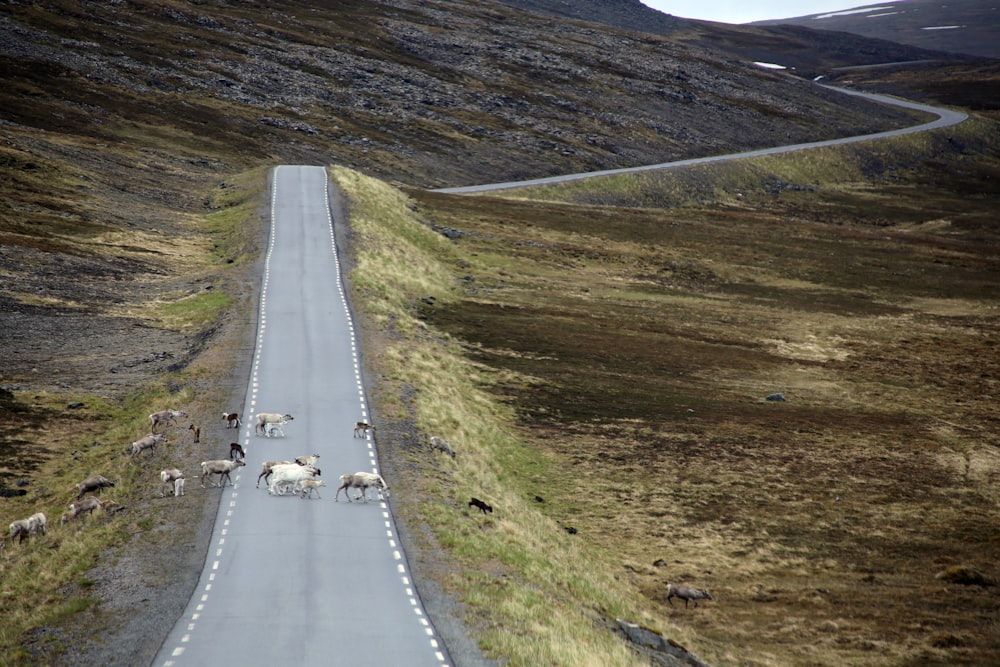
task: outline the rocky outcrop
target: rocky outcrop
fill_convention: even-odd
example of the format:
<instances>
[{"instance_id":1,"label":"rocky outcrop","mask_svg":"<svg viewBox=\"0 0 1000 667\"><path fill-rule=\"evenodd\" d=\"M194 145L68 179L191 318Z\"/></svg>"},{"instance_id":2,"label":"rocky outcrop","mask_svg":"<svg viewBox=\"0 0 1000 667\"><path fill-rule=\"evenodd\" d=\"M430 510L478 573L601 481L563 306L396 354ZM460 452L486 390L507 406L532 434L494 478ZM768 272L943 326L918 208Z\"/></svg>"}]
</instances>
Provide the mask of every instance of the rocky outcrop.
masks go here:
<instances>
[{"instance_id":1,"label":"rocky outcrop","mask_svg":"<svg viewBox=\"0 0 1000 667\"><path fill-rule=\"evenodd\" d=\"M627 639L645 652L655 664L663 665L667 667L709 667L709 665L679 644L650 629L618 618L617 623Z\"/></svg>"}]
</instances>

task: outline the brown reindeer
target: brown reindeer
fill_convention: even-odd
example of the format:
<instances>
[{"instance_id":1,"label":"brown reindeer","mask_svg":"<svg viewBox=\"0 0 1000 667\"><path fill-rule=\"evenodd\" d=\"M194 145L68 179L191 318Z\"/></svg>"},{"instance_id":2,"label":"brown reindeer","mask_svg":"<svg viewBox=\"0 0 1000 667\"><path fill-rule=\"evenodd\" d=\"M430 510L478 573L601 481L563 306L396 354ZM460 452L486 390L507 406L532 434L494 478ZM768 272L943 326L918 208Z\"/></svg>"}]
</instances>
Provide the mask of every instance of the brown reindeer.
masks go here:
<instances>
[{"instance_id":1,"label":"brown reindeer","mask_svg":"<svg viewBox=\"0 0 1000 667\"><path fill-rule=\"evenodd\" d=\"M226 429L234 428L238 429L241 425L241 421L239 416L239 412L222 412L222 418L226 423Z\"/></svg>"},{"instance_id":2,"label":"brown reindeer","mask_svg":"<svg viewBox=\"0 0 1000 667\"><path fill-rule=\"evenodd\" d=\"M358 421L354 428L354 437L364 437L370 431L374 437L376 429L374 425L368 422Z\"/></svg>"}]
</instances>

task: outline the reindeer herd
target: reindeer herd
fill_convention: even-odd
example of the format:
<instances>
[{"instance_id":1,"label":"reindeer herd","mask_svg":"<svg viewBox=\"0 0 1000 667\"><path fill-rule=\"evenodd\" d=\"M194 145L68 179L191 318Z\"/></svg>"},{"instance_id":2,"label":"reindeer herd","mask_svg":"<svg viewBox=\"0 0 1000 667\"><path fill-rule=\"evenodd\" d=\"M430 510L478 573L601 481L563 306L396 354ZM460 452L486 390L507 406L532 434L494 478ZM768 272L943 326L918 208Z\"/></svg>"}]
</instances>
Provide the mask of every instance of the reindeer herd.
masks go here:
<instances>
[{"instance_id":1,"label":"reindeer herd","mask_svg":"<svg viewBox=\"0 0 1000 667\"><path fill-rule=\"evenodd\" d=\"M319 454L313 454L288 461L264 461L257 485L264 480L271 495L298 495L301 499L320 498L320 488L327 485L320 477ZM189 414L180 410L170 408L149 414L149 432L128 444L121 453L144 468L143 462L156 456L158 451L168 444L168 434L180 430L193 434L193 444L200 443L201 428L196 424L181 425ZM63 525L93 517L95 513L104 514L123 509L113 500L102 499L99 495L104 489L115 487L115 482L103 475L93 475L74 485L75 498L66 508L59 523ZM200 486L224 487L227 483L234 484L231 474L246 465L246 449L237 442L231 442L227 459L202 460L198 465ZM370 490L381 500L389 499L389 489L383 478L375 473L358 472L341 475L335 501L343 490L348 501L361 500L368 502L371 498ZM20 544L32 538L48 535L49 522L45 512L37 512L26 518L13 521L9 526L10 541ZM182 467L173 465L157 471L159 496L183 497L186 492L186 474ZM282 428L294 419L290 413L257 413L253 421L255 435L269 438L286 436ZM222 412L225 429L239 430L243 423L239 412ZM355 424L354 437L366 437L375 433L375 425L360 421ZM359 490L361 494L352 498L351 489ZM7 542L0 539L0 549L6 548Z\"/></svg>"},{"instance_id":2,"label":"reindeer herd","mask_svg":"<svg viewBox=\"0 0 1000 667\"><path fill-rule=\"evenodd\" d=\"M320 476L319 454L299 456L292 460L264 460L256 484L258 489L263 479L271 496L296 495L302 499L321 498L319 489L327 484ZM92 517L96 511L105 514L121 508L112 500L104 500L97 496L103 489L115 487L115 482L102 475L93 475L75 485L76 499L68 505L60 520L62 525ZM122 453L137 462L156 453L157 447L167 442L167 431L156 432L158 427L176 427L177 420L187 418L187 413L172 408L149 415L151 432L131 442ZM389 489L384 479L376 473L360 472L341 474L334 498L337 502L343 490L348 502L361 501L367 504L372 498L369 493L374 491L374 499L388 501ZM246 450L240 443L234 442L230 444L229 458L200 461L200 486L224 487L228 483L235 486L231 474L246 465ZM47 535L48 521L44 512L35 512L31 516L11 522L9 526L9 541L18 543ZM254 434L266 437L285 437L283 426L294 420L292 415L280 413L257 413L254 422ZM178 498L185 496L186 474L180 467L165 467L158 471L160 497L171 496ZM676 597L684 601L686 608L689 601L712 600L712 596L706 591L687 586L667 584L667 602L673 605L672 598ZM454 460L457 456L455 450L446 439L434 435L426 442L431 450L441 452ZM365 438L376 433L376 426L368 421L356 421L353 436ZM239 429L243 423L238 412L222 412L225 429ZM489 516L495 509L483 500L473 497L468 504L470 509ZM191 423L185 430L194 434L194 443L200 443L200 427ZM0 551L6 547L6 541L0 540ZM352 490L360 491L360 495L352 497Z\"/></svg>"}]
</instances>

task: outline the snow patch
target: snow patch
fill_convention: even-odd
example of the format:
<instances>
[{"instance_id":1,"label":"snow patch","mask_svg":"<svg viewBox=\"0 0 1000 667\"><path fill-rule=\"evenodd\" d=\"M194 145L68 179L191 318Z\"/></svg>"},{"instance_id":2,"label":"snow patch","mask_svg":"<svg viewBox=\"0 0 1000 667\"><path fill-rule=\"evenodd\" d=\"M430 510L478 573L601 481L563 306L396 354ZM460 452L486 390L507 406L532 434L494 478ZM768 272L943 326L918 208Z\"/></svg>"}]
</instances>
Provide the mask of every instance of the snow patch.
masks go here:
<instances>
[{"instance_id":1,"label":"snow patch","mask_svg":"<svg viewBox=\"0 0 1000 667\"><path fill-rule=\"evenodd\" d=\"M872 7L847 10L823 14L815 16L814 19L821 19L838 16L842 16L854 14L866 13L891 9L891 7L886 6L884 7Z\"/></svg>"}]
</instances>

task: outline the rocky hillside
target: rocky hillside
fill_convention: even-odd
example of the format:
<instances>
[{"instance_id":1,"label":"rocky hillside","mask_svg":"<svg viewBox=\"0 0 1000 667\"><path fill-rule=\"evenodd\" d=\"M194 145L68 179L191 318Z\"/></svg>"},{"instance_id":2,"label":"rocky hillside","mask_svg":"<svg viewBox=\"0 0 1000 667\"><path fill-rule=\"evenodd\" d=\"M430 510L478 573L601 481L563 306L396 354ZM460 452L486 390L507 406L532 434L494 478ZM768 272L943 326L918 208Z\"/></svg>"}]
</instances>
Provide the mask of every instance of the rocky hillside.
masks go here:
<instances>
[{"instance_id":1,"label":"rocky hillside","mask_svg":"<svg viewBox=\"0 0 1000 667\"><path fill-rule=\"evenodd\" d=\"M507 4L564 19L585 20L627 30L651 33L662 36L677 44L685 44L746 62L762 62L780 65L796 76L809 79L840 68L878 65L889 63L922 61L945 62L960 62L968 57L948 53L957 49L928 44L898 43L891 34L872 34L865 36L848 32L834 32L815 22L732 25L679 18L650 8L636 0L616 0L609 2L586 0L569 4L553 0L503 0Z\"/></svg>"},{"instance_id":2,"label":"rocky hillside","mask_svg":"<svg viewBox=\"0 0 1000 667\"><path fill-rule=\"evenodd\" d=\"M0 11L4 81L0 104L7 134L40 130L65 136L87 136L113 147L121 141L120 127L134 126L128 140L151 148L168 129L181 135L162 149L189 157L233 163L340 162L381 177L427 186L458 185L636 165L877 130L904 122L900 112L831 94L794 78L755 68L752 54L738 58L712 47L712 37L685 40L548 17L494 2L463 0L429 3L405 0L338 3L325 11L293 2L199 3L182 2L81 3L59 0L45 4L7 2Z\"/></svg>"},{"instance_id":3,"label":"rocky hillside","mask_svg":"<svg viewBox=\"0 0 1000 667\"><path fill-rule=\"evenodd\" d=\"M670 15L648 7L639 0L583 0L576 2L566 2L562 0L500 0L506 5L559 18L563 20L583 21L603 24L626 30L663 35L668 35L698 22Z\"/></svg>"},{"instance_id":4,"label":"rocky hillside","mask_svg":"<svg viewBox=\"0 0 1000 667\"><path fill-rule=\"evenodd\" d=\"M899 0L889 3L863 4L852 10L814 14L784 19L758 22L750 25L759 26L797 25L819 30L840 31L870 38L876 38L927 49L990 58L1000 58L1000 41L997 37L1000 26L1000 7L997 3L980 0Z\"/></svg>"},{"instance_id":5,"label":"rocky hillside","mask_svg":"<svg viewBox=\"0 0 1000 667\"><path fill-rule=\"evenodd\" d=\"M0 270L13 286L0 305L21 323L2 334L0 349L10 370L27 373L47 351L41 340L75 340L89 327L56 315L56 305L107 311L128 284L142 288L144 302L153 299L157 283L135 277L166 274L162 252L109 252L109 245L75 244L67 240L131 232L146 235L132 246L160 244L187 212L205 212L201 190L236 171L284 162L343 164L378 177L417 186L460 185L629 166L881 130L909 121L900 111L828 92L803 80L753 66L750 53L740 59L698 43L566 19L555 22L533 3L520 8L483 0L455 0L431 3L408 0L342 2L325 9L294 2L190 3L186 1L107 3L56 0L48 3L10 2L0 7L2 86L0 90L0 172L4 203L0 208ZM608 20L612 4L576 3L597 19ZM152 368L177 363L178 350L171 352ZM644 10L622 0L623 17ZM131 326L111 337L121 345ZM675 20L655 12L667 27ZM129 368L149 367L137 359ZM107 340L104 328L92 335Z\"/></svg>"}]
</instances>

